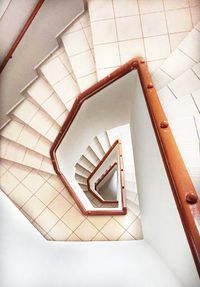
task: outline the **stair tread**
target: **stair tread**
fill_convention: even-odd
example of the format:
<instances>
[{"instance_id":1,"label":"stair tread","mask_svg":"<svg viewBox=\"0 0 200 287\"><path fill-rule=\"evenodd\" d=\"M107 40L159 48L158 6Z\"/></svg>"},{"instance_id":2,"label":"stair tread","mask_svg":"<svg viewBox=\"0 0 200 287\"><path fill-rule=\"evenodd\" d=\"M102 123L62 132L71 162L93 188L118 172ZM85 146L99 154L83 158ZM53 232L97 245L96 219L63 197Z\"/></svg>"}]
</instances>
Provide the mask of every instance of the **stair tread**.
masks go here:
<instances>
[{"instance_id":1,"label":"stair tread","mask_svg":"<svg viewBox=\"0 0 200 287\"><path fill-rule=\"evenodd\" d=\"M88 12L85 12L62 36L62 41L63 43L76 79L81 91L84 91L97 81L96 76L96 67L94 59L93 50L92 38L90 25L89 16ZM81 67L80 65L81 62Z\"/></svg>"},{"instance_id":2,"label":"stair tread","mask_svg":"<svg viewBox=\"0 0 200 287\"><path fill-rule=\"evenodd\" d=\"M47 158L19 144L9 140L2 138L1 141L1 158L14 162L30 167L35 169L42 170L42 171L50 173L55 174L50 159Z\"/></svg>"}]
</instances>

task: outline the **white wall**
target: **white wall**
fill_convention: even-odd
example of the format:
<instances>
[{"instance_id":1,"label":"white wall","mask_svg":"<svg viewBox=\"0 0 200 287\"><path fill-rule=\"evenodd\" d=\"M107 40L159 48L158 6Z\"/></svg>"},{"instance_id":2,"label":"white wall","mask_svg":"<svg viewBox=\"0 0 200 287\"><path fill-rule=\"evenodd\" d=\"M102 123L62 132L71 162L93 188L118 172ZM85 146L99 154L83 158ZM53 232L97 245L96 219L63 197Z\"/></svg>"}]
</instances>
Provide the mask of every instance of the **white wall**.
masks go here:
<instances>
[{"instance_id":1,"label":"white wall","mask_svg":"<svg viewBox=\"0 0 200 287\"><path fill-rule=\"evenodd\" d=\"M183 283L184 286L193 287L197 287L199 283L198 277L191 253L182 225L172 193L159 150L149 116L140 84L138 79L137 86L137 91L132 101L131 128L135 164L137 185L138 189L141 212L142 227L145 240L153 247Z\"/></svg>"},{"instance_id":2,"label":"white wall","mask_svg":"<svg viewBox=\"0 0 200 287\"><path fill-rule=\"evenodd\" d=\"M91 287L131 287L135 286L140 287L184 287L177 280L160 258L148 244L143 241L117 242L83 242L79 243L71 242L47 242L41 235L10 201L3 193L0 193L0 287L7 287Z\"/></svg>"}]
</instances>

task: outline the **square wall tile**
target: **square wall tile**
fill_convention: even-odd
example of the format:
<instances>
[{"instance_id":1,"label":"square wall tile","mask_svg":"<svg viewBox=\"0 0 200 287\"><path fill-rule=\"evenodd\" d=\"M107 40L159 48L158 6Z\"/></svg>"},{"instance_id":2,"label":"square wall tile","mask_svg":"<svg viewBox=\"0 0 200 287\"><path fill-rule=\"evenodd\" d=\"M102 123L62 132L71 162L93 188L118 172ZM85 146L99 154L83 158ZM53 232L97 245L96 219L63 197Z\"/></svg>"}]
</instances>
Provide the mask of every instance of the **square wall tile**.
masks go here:
<instances>
[{"instance_id":1,"label":"square wall tile","mask_svg":"<svg viewBox=\"0 0 200 287\"><path fill-rule=\"evenodd\" d=\"M182 51L197 62L199 62L200 60L200 32L195 29L193 29L181 43L179 46L179 49Z\"/></svg>"},{"instance_id":2,"label":"square wall tile","mask_svg":"<svg viewBox=\"0 0 200 287\"><path fill-rule=\"evenodd\" d=\"M164 7L163 9L163 1L161 0L155 0L151 1L147 0L139 0L138 3L139 3L140 13L142 14L147 13L158 12L163 11Z\"/></svg>"},{"instance_id":3,"label":"square wall tile","mask_svg":"<svg viewBox=\"0 0 200 287\"><path fill-rule=\"evenodd\" d=\"M97 69L107 68L116 67L120 65L120 58L119 54L118 45L117 43L110 43L112 44L107 44L96 46L95 54L96 62Z\"/></svg>"},{"instance_id":4,"label":"square wall tile","mask_svg":"<svg viewBox=\"0 0 200 287\"><path fill-rule=\"evenodd\" d=\"M72 230L74 231L85 219L85 216L82 215L79 210L73 207L71 207L65 214L61 219L65 224L66 225Z\"/></svg>"},{"instance_id":5,"label":"square wall tile","mask_svg":"<svg viewBox=\"0 0 200 287\"><path fill-rule=\"evenodd\" d=\"M144 39L146 52L147 61L156 60L167 58L170 54L170 46L168 36L162 35L164 36L160 36L147 38Z\"/></svg>"},{"instance_id":6,"label":"square wall tile","mask_svg":"<svg viewBox=\"0 0 200 287\"><path fill-rule=\"evenodd\" d=\"M45 179L36 172L34 170L23 180L23 184L33 193L34 193L44 184L45 180Z\"/></svg>"},{"instance_id":7,"label":"square wall tile","mask_svg":"<svg viewBox=\"0 0 200 287\"><path fill-rule=\"evenodd\" d=\"M125 4L124 1L118 0L113 0L114 9L115 17L122 17L126 16L135 15L139 14L138 5L137 6L137 1L127 0Z\"/></svg>"},{"instance_id":8,"label":"square wall tile","mask_svg":"<svg viewBox=\"0 0 200 287\"><path fill-rule=\"evenodd\" d=\"M93 22L92 25L93 37L93 41L94 45L109 43L118 41L117 40L116 29L114 20L103 20L105 21L101 21Z\"/></svg>"},{"instance_id":9,"label":"square wall tile","mask_svg":"<svg viewBox=\"0 0 200 287\"><path fill-rule=\"evenodd\" d=\"M119 237L124 233L125 229L116 221L112 218L111 220L107 222L101 230L101 231L103 234L104 235L110 240L118 240Z\"/></svg>"},{"instance_id":10,"label":"square wall tile","mask_svg":"<svg viewBox=\"0 0 200 287\"><path fill-rule=\"evenodd\" d=\"M103 20L108 19L114 18L113 8L112 4L112 0L89 0L88 3L89 12L91 21Z\"/></svg>"},{"instance_id":11,"label":"square wall tile","mask_svg":"<svg viewBox=\"0 0 200 287\"><path fill-rule=\"evenodd\" d=\"M191 7L191 11L190 9L192 17L192 22L193 26L194 26L199 23L200 19L200 0L199 2L199 6L195 7Z\"/></svg>"},{"instance_id":12,"label":"square wall tile","mask_svg":"<svg viewBox=\"0 0 200 287\"><path fill-rule=\"evenodd\" d=\"M77 84L70 74L69 76L65 78L60 82L55 85L54 88L56 92L64 104L71 99L77 96L80 92L80 91Z\"/></svg>"},{"instance_id":13,"label":"square wall tile","mask_svg":"<svg viewBox=\"0 0 200 287\"><path fill-rule=\"evenodd\" d=\"M162 13L157 13L141 15L142 26L144 37L156 36L157 35L167 34L167 29L165 17L164 12L160 12Z\"/></svg>"},{"instance_id":14,"label":"square wall tile","mask_svg":"<svg viewBox=\"0 0 200 287\"><path fill-rule=\"evenodd\" d=\"M167 11L166 14L168 29L169 33L174 33L179 32L190 31L192 28L192 24L190 10L186 8L187 9L182 9Z\"/></svg>"},{"instance_id":15,"label":"square wall tile","mask_svg":"<svg viewBox=\"0 0 200 287\"><path fill-rule=\"evenodd\" d=\"M83 221L79 227L75 230L75 234L82 240L87 241L91 240L98 232L98 229L93 225L86 219L87 220Z\"/></svg>"},{"instance_id":16,"label":"square wall tile","mask_svg":"<svg viewBox=\"0 0 200 287\"><path fill-rule=\"evenodd\" d=\"M117 18L116 21L118 37L119 41L124 40L126 40L140 38L142 37L142 32L141 27L140 20L139 16L128 16L130 17Z\"/></svg>"}]
</instances>

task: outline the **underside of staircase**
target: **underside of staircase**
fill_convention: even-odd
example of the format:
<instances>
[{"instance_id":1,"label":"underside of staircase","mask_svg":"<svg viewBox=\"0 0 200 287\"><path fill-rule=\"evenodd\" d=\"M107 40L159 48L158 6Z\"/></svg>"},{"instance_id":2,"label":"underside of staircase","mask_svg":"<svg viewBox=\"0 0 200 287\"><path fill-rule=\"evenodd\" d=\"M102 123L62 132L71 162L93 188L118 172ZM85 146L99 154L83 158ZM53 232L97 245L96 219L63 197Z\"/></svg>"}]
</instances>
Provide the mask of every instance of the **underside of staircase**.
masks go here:
<instances>
[{"instance_id":1,"label":"underside of staircase","mask_svg":"<svg viewBox=\"0 0 200 287\"><path fill-rule=\"evenodd\" d=\"M89 0L87 10L62 34L60 47L43 61L37 69L38 78L23 91L24 100L10 114L10 122L1 130L1 184L2 190L47 240L70 241L130 240L143 239L142 230L136 180L133 161L125 160L125 167L126 196L128 211L126 215L120 216L86 216L81 213L74 200L54 170L50 156L50 149L54 141L79 94L109 74L132 58L137 57L142 57L146 60L162 105L187 168L197 192L200 192L200 48L199 1L151 1L151 5L146 1L107 1ZM97 134L74 167L76 180L84 192L88 194L95 207L102 207L97 199L89 194L86 180L92 171L118 137L120 128L114 132L105 130L101 134Z\"/></svg>"}]
</instances>

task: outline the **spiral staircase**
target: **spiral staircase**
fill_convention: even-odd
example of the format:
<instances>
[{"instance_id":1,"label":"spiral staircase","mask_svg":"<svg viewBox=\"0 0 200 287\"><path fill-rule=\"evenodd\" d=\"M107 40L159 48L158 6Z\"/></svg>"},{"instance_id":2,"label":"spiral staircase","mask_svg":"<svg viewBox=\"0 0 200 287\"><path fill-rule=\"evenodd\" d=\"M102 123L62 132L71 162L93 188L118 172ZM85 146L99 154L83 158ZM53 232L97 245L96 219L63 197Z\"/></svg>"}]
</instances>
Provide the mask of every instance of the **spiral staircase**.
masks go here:
<instances>
[{"instance_id":1,"label":"spiral staircase","mask_svg":"<svg viewBox=\"0 0 200 287\"><path fill-rule=\"evenodd\" d=\"M127 211L126 215L84 215L78 207L76 201L63 183L53 167L50 155L50 150L54 141L71 110L78 95L114 71L133 57L139 56L147 59L153 82L182 156L196 191L200 194L200 57L200 26L198 13L194 12L194 7L199 8L199 2L188 1L152 1L151 5L146 1L107 1L89 0L87 10L62 33L58 49L50 54L37 68L38 77L23 91L24 100L9 113L10 121L1 131L1 188L5 194L40 233L49 241L129 241L145 239L145 231L143 237L143 223L146 231L146 223L142 221L143 211L139 205L144 195L140 194L138 187L139 172L137 170L137 155L135 160L134 138L131 138L131 124L127 123L103 129L100 134L94 134L91 140L85 140L85 149L77 153L76 161L73 167L73 177L82 192L90 201L94 208L109 208L115 210L116 204L103 203L88 191L87 179L117 139L121 139L123 156ZM196 286L198 279L180 279L180 274L171 262L178 280L163 282L163 286ZM71 138L71 144L77 146L84 138ZM137 286L161 286L161 281L153 281L147 285ZM173 26L173 19L178 10L181 19L176 20L178 24ZM187 15L187 9L196 16L188 20ZM66 148L71 152L72 148L69 144ZM170 259L166 254L169 266Z\"/></svg>"}]
</instances>

